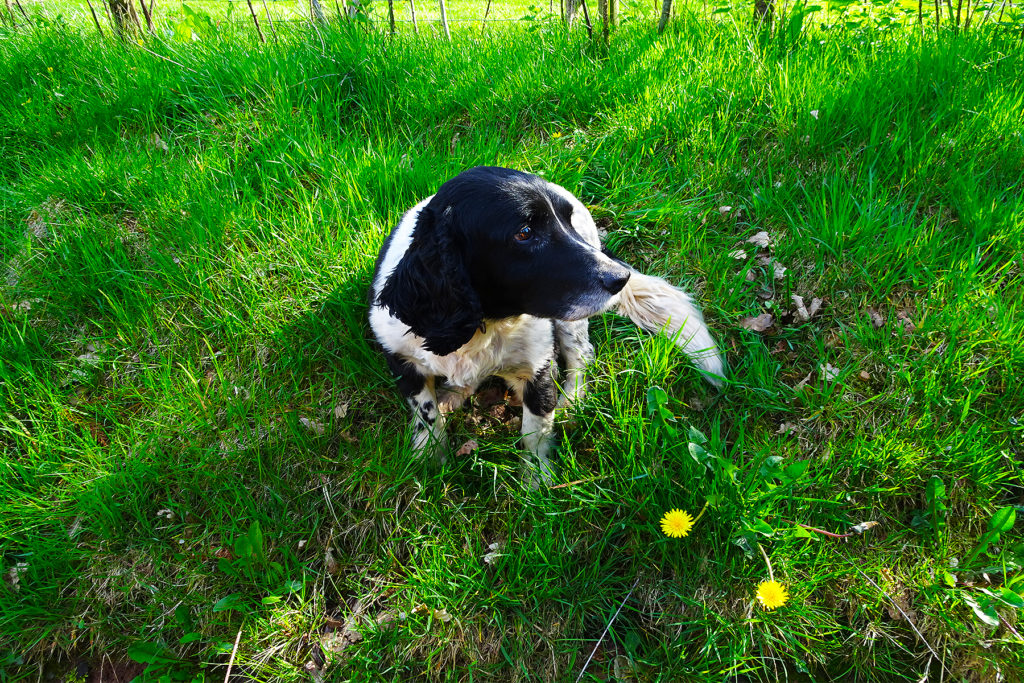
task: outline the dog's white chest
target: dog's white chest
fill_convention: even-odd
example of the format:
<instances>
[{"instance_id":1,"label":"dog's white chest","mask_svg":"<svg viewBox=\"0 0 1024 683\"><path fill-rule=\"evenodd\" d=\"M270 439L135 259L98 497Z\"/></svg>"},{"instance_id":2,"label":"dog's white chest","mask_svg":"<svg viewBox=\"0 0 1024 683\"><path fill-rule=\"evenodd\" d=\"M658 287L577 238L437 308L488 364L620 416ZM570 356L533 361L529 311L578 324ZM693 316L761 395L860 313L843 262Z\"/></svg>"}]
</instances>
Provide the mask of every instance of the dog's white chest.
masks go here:
<instances>
[{"instance_id":1,"label":"dog's white chest","mask_svg":"<svg viewBox=\"0 0 1024 683\"><path fill-rule=\"evenodd\" d=\"M383 308L375 307L371 312L371 323L379 339L389 350L410 362L426 376L445 376L449 385L468 388L476 387L484 378L495 375L507 378L531 378L547 365L553 354L553 337L551 321L526 315L498 321L487 321L483 331L478 331L470 341L452 353L440 357L424 349L422 338L412 333L409 328Z\"/></svg>"}]
</instances>

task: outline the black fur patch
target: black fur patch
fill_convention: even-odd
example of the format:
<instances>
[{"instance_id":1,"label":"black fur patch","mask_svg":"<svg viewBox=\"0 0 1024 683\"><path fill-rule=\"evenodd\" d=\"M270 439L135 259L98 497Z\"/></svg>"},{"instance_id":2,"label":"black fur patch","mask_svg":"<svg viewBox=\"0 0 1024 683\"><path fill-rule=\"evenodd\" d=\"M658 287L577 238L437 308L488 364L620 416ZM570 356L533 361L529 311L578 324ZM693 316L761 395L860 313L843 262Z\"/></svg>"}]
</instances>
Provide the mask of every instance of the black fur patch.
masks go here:
<instances>
[{"instance_id":1,"label":"black fur patch","mask_svg":"<svg viewBox=\"0 0 1024 683\"><path fill-rule=\"evenodd\" d=\"M523 405L536 415L545 415L553 412L557 404L558 394L557 388L554 378L554 368L553 361L549 361L546 366L539 371L530 382L526 384L523 397Z\"/></svg>"},{"instance_id":2,"label":"black fur patch","mask_svg":"<svg viewBox=\"0 0 1024 683\"><path fill-rule=\"evenodd\" d=\"M411 244L378 294L376 303L385 307L417 335L424 338L424 348L438 355L447 355L468 342L483 324L483 313L465 265L466 258L460 245L459 230L450 208L436 211L432 203L421 210L414 229Z\"/></svg>"},{"instance_id":3,"label":"black fur patch","mask_svg":"<svg viewBox=\"0 0 1024 683\"><path fill-rule=\"evenodd\" d=\"M385 358L389 369L396 379L397 386L404 397L411 398L420 392L423 388L425 384L425 377L416 370L413 366L396 355L385 351Z\"/></svg>"}]
</instances>

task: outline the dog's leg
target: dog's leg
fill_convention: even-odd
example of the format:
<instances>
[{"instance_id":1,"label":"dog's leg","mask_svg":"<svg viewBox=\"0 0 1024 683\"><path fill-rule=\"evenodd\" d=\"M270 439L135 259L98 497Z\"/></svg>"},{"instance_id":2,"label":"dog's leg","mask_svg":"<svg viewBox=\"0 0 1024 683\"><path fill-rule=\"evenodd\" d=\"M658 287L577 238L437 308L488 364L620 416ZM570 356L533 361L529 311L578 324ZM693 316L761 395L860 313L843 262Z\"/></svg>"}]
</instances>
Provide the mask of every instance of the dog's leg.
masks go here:
<instances>
[{"instance_id":1,"label":"dog's leg","mask_svg":"<svg viewBox=\"0 0 1024 683\"><path fill-rule=\"evenodd\" d=\"M562 383L562 391L558 401L560 406L570 405L582 398L586 391L586 369L594 357L594 350L589 338L589 320L571 321L555 321L554 328L556 344L565 366L565 376Z\"/></svg>"},{"instance_id":2,"label":"dog's leg","mask_svg":"<svg viewBox=\"0 0 1024 683\"><path fill-rule=\"evenodd\" d=\"M435 388L435 377L422 375L415 367L391 353L386 353L386 358L389 368L395 376L397 385L413 413L411 422L413 451L419 457L424 457L433 453L440 453L444 462L444 447L446 443L444 425L444 416L439 409Z\"/></svg>"},{"instance_id":3,"label":"dog's leg","mask_svg":"<svg viewBox=\"0 0 1024 683\"><path fill-rule=\"evenodd\" d=\"M445 385L437 389L436 393L438 398L438 403L440 412L445 415L463 407L464 403L474 392L474 387L462 387Z\"/></svg>"},{"instance_id":4,"label":"dog's leg","mask_svg":"<svg viewBox=\"0 0 1024 683\"><path fill-rule=\"evenodd\" d=\"M541 481L549 486L553 479L552 466L548 456L553 449L552 438L554 430L554 413L558 400L558 391L554 376L554 360L547 363L534 377L511 382L512 387L523 399L522 445L530 454L532 460L526 460L533 488L538 488Z\"/></svg>"}]
</instances>

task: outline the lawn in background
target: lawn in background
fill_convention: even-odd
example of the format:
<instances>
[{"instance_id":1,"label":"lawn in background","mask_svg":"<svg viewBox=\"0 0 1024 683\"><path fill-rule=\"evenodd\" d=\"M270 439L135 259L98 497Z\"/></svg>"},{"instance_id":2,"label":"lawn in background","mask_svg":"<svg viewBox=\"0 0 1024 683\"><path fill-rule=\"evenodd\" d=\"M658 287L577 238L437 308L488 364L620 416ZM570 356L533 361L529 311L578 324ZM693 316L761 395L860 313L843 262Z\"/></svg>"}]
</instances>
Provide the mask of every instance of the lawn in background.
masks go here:
<instances>
[{"instance_id":1,"label":"lawn in background","mask_svg":"<svg viewBox=\"0 0 1024 683\"><path fill-rule=\"evenodd\" d=\"M354 30L289 31L264 47L244 33L123 45L59 26L6 33L0 44L0 545L0 668L8 681L110 672L222 679L226 670L259 680L574 680L581 669L602 680L921 680L1014 680L1022 676L1020 551L1022 315L1024 60L1014 34L859 30L761 43L740 25L683 18L658 37L647 24L624 25L607 46L543 21L493 32L457 31L452 43ZM598 357L588 398L561 419L560 472L552 489L524 488L514 445L518 410L493 390L451 422L452 443L480 446L441 465L416 463L408 449L406 409L368 333L365 296L376 251L403 211L455 173L475 164L500 164L538 173L572 190L590 206L621 258L694 291L731 364L730 382L721 394L708 387L670 343L608 315L592 324ZM666 538L659 519L674 507L703 515L685 538ZM770 573L790 591L787 604L762 610L754 593Z\"/></svg>"}]
</instances>

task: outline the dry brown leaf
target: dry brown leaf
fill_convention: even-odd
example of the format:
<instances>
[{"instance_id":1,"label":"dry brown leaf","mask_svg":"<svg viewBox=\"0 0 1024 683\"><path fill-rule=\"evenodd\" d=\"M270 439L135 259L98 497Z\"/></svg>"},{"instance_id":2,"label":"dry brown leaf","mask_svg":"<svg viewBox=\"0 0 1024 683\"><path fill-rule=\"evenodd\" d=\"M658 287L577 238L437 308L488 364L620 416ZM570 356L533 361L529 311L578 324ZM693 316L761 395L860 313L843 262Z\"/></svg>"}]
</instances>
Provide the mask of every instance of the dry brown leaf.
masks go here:
<instances>
[{"instance_id":1,"label":"dry brown leaf","mask_svg":"<svg viewBox=\"0 0 1024 683\"><path fill-rule=\"evenodd\" d=\"M337 404L333 410L333 414L336 419L343 419L347 414L349 407L349 403L347 402Z\"/></svg>"},{"instance_id":2,"label":"dry brown leaf","mask_svg":"<svg viewBox=\"0 0 1024 683\"><path fill-rule=\"evenodd\" d=\"M496 559L502 556L502 553L498 552L501 550L501 544L497 542L489 544L488 549L490 551L483 556L483 562L488 565L493 564Z\"/></svg>"},{"instance_id":3,"label":"dry brown leaf","mask_svg":"<svg viewBox=\"0 0 1024 683\"><path fill-rule=\"evenodd\" d=\"M311 420L306 417L300 417L299 422L308 430L318 435L322 435L324 433L325 427L323 423Z\"/></svg>"},{"instance_id":4,"label":"dry brown leaf","mask_svg":"<svg viewBox=\"0 0 1024 683\"><path fill-rule=\"evenodd\" d=\"M838 378L840 371L829 363L823 365L819 365L819 370L824 380L828 382L834 381Z\"/></svg>"},{"instance_id":5,"label":"dry brown leaf","mask_svg":"<svg viewBox=\"0 0 1024 683\"><path fill-rule=\"evenodd\" d=\"M881 314L873 307L869 307L868 312L872 324L874 328L878 329L884 326L885 320Z\"/></svg>"},{"instance_id":6,"label":"dry brown leaf","mask_svg":"<svg viewBox=\"0 0 1024 683\"><path fill-rule=\"evenodd\" d=\"M729 253L729 256L735 259L739 260L743 260L748 258L748 254L742 249L737 249Z\"/></svg>"},{"instance_id":7,"label":"dry brown leaf","mask_svg":"<svg viewBox=\"0 0 1024 683\"><path fill-rule=\"evenodd\" d=\"M478 443L474 440L469 440L462 445L457 451L455 455L457 456L468 456L474 451L479 449Z\"/></svg>"},{"instance_id":8,"label":"dry brown leaf","mask_svg":"<svg viewBox=\"0 0 1024 683\"><path fill-rule=\"evenodd\" d=\"M820 310L823 303L823 299L816 297L812 299L808 309L809 316L813 318Z\"/></svg>"},{"instance_id":9,"label":"dry brown leaf","mask_svg":"<svg viewBox=\"0 0 1024 683\"><path fill-rule=\"evenodd\" d=\"M802 391L806 386L811 379L813 375L813 371L808 373L806 377L805 377L794 386L794 391Z\"/></svg>"},{"instance_id":10,"label":"dry brown leaf","mask_svg":"<svg viewBox=\"0 0 1024 683\"><path fill-rule=\"evenodd\" d=\"M20 591L20 575L28 570L28 564L24 562L19 562L10 568L7 577L12 589L16 592Z\"/></svg>"},{"instance_id":11,"label":"dry brown leaf","mask_svg":"<svg viewBox=\"0 0 1024 683\"><path fill-rule=\"evenodd\" d=\"M807 322L810 318L810 313L806 307L802 296L795 294L791 295L791 299L796 307L795 314L796 319L801 322Z\"/></svg>"},{"instance_id":12,"label":"dry brown leaf","mask_svg":"<svg viewBox=\"0 0 1024 683\"><path fill-rule=\"evenodd\" d=\"M905 310L897 311L897 319L901 324L902 330L907 333L915 332L916 327L909 315Z\"/></svg>"},{"instance_id":13,"label":"dry brown leaf","mask_svg":"<svg viewBox=\"0 0 1024 683\"><path fill-rule=\"evenodd\" d=\"M325 552L325 567L328 573L332 575L337 574L340 569L340 567L329 547Z\"/></svg>"},{"instance_id":14,"label":"dry brown leaf","mask_svg":"<svg viewBox=\"0 0 1024 683\"><path fill-rule=\"evenodd\" d=\"M740 326L745 329L762 333L770 329L774 322L774 317L769 313L764 313L758 316L745 318L740 321Z\"/></svg>"},{"instance_id":15,"label":"dry brown leaf","mask_svg":"<svg viewBox=\"0 0 1024 683\"><path fill-rule=\"evenodd\" d=\"M858 375L861 380L866 382L870 381L871 377L871 373L861 370Z\"/></svg>"},{"instance_id":16,"label":"dry brown leaf","mask_svg":"<svg viewBox=\"0 0 1024 683\"><path fill-rule=\"evenodd\" d=\"M169 147L167 143L158 136L160 135L153 133L151 137L151 141L154 147L161 150L165 152L169 151Z\"/></svg>"},{"instance_id":17,"label":"dry brown leaf","mask_svg":"<svg viewBox=\"0 0 1024 683\"><path fill-rule=\"evenodd\" d=\"M772 244L772 240L770 236L767 232L762 230L757 233L746 240L747 243L753 244L761 248L768 249Z\"/></svg>"}]
</instances>

